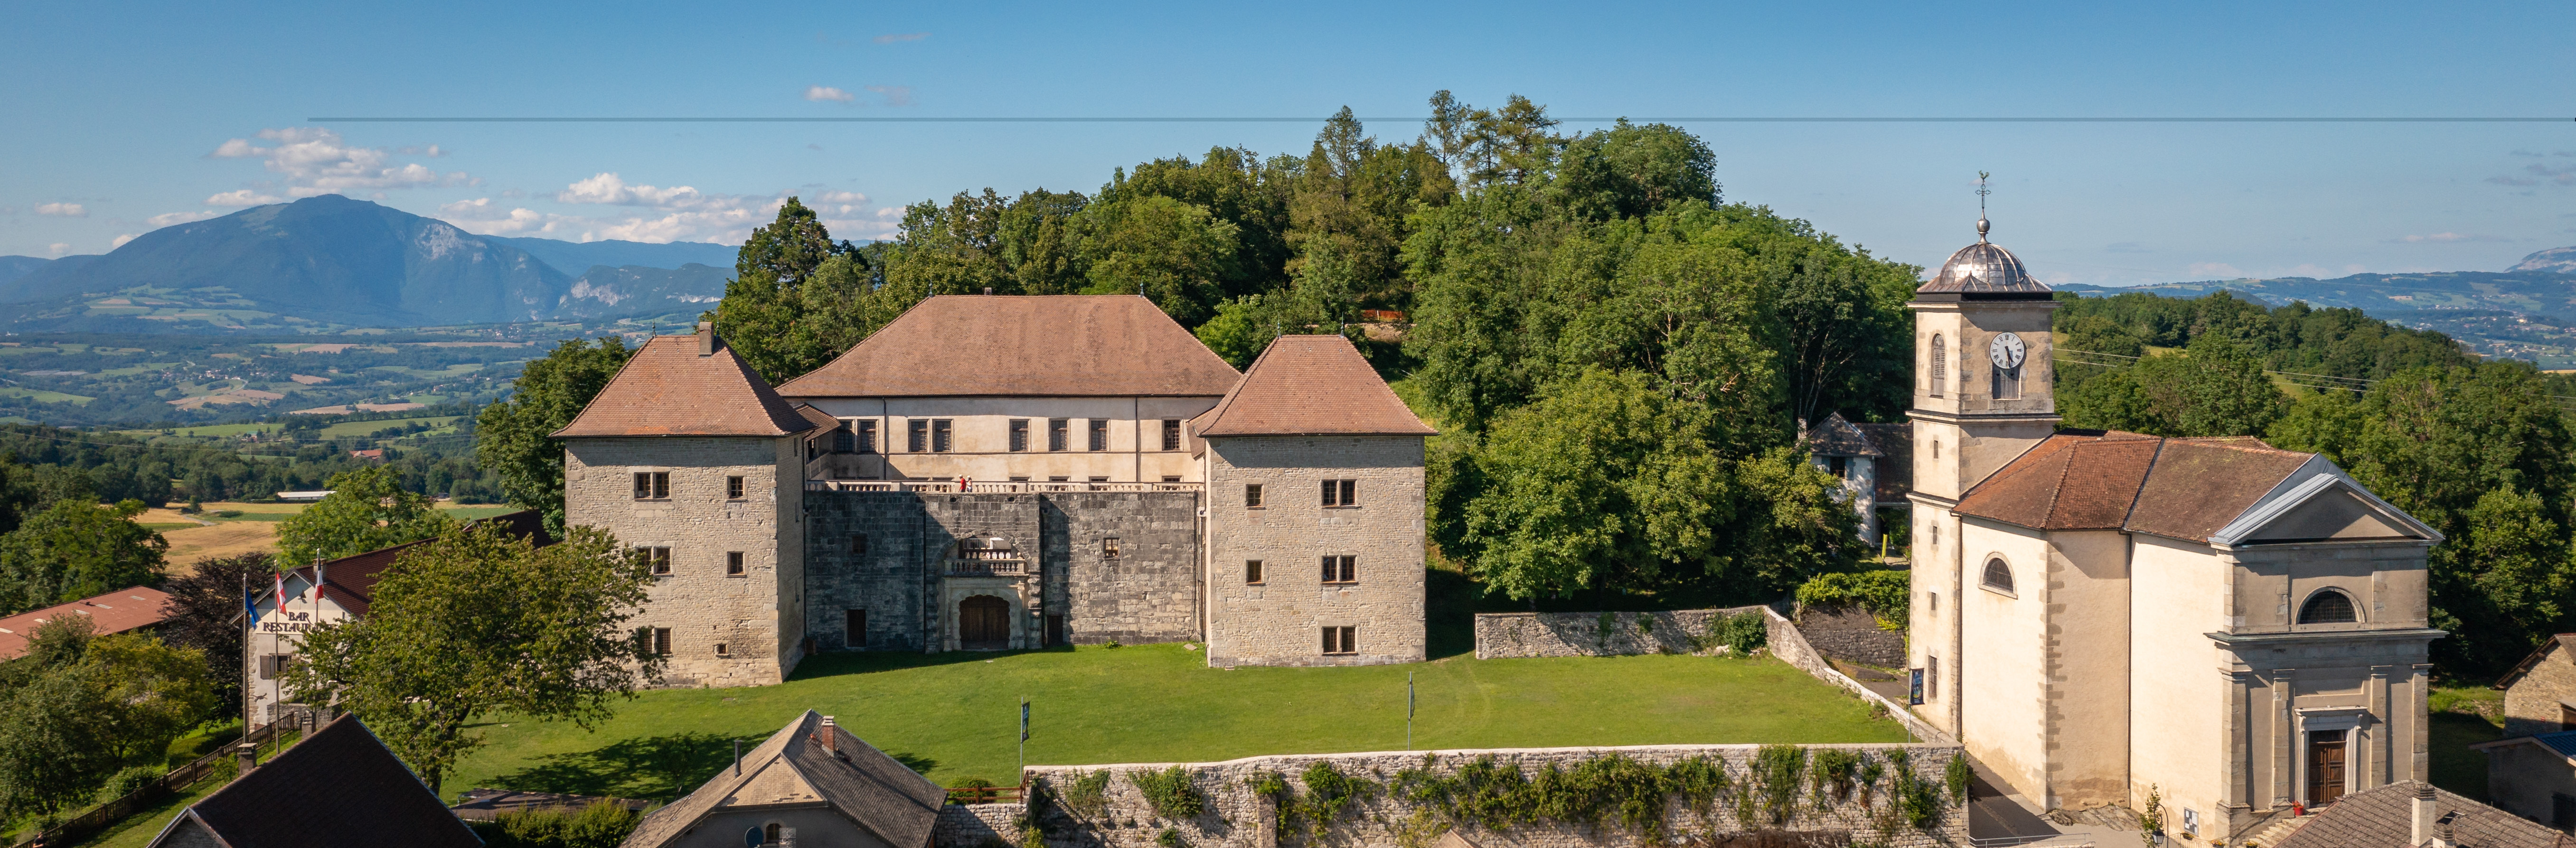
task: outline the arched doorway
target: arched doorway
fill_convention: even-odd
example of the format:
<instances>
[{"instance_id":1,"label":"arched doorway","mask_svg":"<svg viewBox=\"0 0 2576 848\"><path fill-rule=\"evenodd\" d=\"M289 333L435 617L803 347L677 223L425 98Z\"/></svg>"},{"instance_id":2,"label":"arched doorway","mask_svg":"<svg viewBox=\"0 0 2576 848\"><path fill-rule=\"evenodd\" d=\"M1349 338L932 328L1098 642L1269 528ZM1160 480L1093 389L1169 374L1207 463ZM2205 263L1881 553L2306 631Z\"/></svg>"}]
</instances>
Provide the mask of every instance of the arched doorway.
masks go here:
<instances>
[{"instance_id":1,"label":"arched doorway","mask_svg":"<svg viewBox=\"0 0 2576 848\"><path fill-rule=\"evenodd\" d=\"M1001 598L989 595L975 595L961 601L958 608L960 647L967 650L999 650L1008 648L1010 637L1009 604Z\"/></svg>"}]
</instances>

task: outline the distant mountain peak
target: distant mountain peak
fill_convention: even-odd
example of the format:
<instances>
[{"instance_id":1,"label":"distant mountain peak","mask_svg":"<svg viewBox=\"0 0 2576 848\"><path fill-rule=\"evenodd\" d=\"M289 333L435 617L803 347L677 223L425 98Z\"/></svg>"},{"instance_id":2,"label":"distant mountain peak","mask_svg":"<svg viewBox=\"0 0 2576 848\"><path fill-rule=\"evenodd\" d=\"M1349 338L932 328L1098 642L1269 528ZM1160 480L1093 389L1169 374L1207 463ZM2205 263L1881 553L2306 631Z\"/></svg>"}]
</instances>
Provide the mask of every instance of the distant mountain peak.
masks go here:
<instances>
[{"instance_id":1,"label":"distant mountain peak","mask_svg":"<svg viewBox=\"0 0 2576 848\"><path fill-rule=\"evenodd\" d=\"M2526 256L2523 261L2509 270L2516 272L2528 272L2532 271L2568 274L2576 274L2576 245L2543 250Z\"/></svg>"}]
</instances>

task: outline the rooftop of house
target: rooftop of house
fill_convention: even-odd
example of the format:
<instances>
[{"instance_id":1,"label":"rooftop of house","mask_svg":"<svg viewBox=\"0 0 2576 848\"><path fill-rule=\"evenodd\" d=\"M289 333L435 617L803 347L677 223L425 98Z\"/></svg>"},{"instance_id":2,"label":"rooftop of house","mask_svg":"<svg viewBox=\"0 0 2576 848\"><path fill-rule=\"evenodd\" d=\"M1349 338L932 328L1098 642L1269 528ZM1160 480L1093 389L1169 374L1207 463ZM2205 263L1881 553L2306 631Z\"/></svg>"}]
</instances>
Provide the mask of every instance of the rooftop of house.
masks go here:
<instances>
[{"instance_id":1,"label":"rooftop of house","mask_svg":"<svg viewBox=\"0 0 2576 848\"><path fill-rule=\"evenodd\" d=\"M1836 412L1830 415L1823 421L1805 431L1804 435L1811 453L1820 456L1877 457L1884 454L1869 435Z\"/></svg>"},{"instance_id":2,"label":"rooftop of house","mask_svg":"<svg viewBox=\"0 0 2576 848\"><path fill-rule=\"evenodd\" d=\"M646 342L569 425L551 435L556 438L690 436L780 436L809 430L815 425L793 409L769 384L703 324L696 335L655 336Z\"/></svg>"},{"instance_id":3,"label":"rooftop of house","mask_svg":"<svg viewBox=\"0 0 2576 848\"><path fill-rule=\"evenodd\" d=\"M109 634L158 625L167 617L169 596L160 590L136 586L0 619L0 660L16 658L24 653L33 632L45 622L61 615L80 615L90 620L95 634Z\"/></svg>"},{"instance_id":4,"label":"rooftop of house","mask_svg":"<svg viewBox=\"0 0 2576 848\"><path fill-rule=\"evenodd\" d=\"M672 844L710 816L736 807L762 809L777 805L821 803L839 812L878 840L898 848L926 848L947 794L939 786L834 724L831 719L808 710L687 796L647 814L623 845L647 848Z\"/></svg>"},{"instance_id":5,"label":"rooftop of house","mask_svg":"<svg viewBox=\"0 0 2576 848\"><path fill-rule=\"evenodd\" d=\"M2499 690L2508 689L2549 656L2552 651L2569 644L2571 639L2576 639L2576 633L2561 633L2543 639L2535 650L2521 660L2493 684L2492 688Z\"/></svg>"},{"instance_id":6,"label":"rooftop of house","mask_svg":"<svg viewBox=\"0 0 2576 848\"><path fill-rule=\"evenodd\" d=\"M2441 535L2363 489L2330 462L2315 454L2280 450L2251 437L2169 438L2124 432L2069 429L2042 441L1964 493L1957 513L2039 530L2123 530L2209 544L2410 538L2438 542ZM2314 502L2318 507L2282 521L2291 508Z\"/></svg>"},{"instance_id":7,"label":"rooftop of house","mask_svg":"<svg viewBox=\"0 0 2576 848\"><path fill-rule=\"evenodd\" d=\"M425 539L323 562L319 570L326 595L351 615L366 616L377 585L405 550L433 541ZM532 538L538 547L553 545L556 540L546 531L541 514L531 509L475 520L474 525L499 525L508 535ZM317 568L306 566L287 571L291 581L300 581L300 586L310 587L316 577ZM273 592L261 597L262 602L274 602Z\"/></svg>"},{"instance_id":8,"label":"rooftop of house","mask_svg":"<svg viewBox=\"0 0 2576 848\"><path fill-rule=\"evenodd\" d=\"M1287 335L1276 338L1217 405L1193 421L1193 431L1203 437L1275 435L1433 435L1438 432L1412 413L1344 336L1336 335Z\"/></svg>"},{"instance_id":9,"label":"rooftop of house","mask_svg":"<svg viewBox=\"0 0 2576 848\"><path fill-rule=\"evenodd\" d=\"M2416 845L2414 804L2421 782L2407 780L2344 796L2279 841L2273 848L2409 848ZM2434 815L2451 817L2452 844L2480 848L2568 848L2576 845L2576 838L2445 790L2435 790Z\"/></svg>"},{"instance_id":10,"label":"rooftop of house","mask_svg":"<svg viewBox=\"0 0 2576 848\"><path fill-rule=\"evenodd\" d=\"M944 295L927 298L829 363L779 386L780 395L797 398L842 397L939 397L1220 396L1232 389L1242 376L1146 298L1130 295L996 296Z\"/></svg>"},{"instance_id":11,"label":"rooftop of house","mask_svg":"<svg viewBox=\"0 0 2576 848\"><path fill-rule=\"evenodd\" d=\"M203 844L178 835L190 828L202 828L226 845L268 848L319 848L363 843L381 848L479 848L481 841L355 717L345 714L187 809L167 825L152 845Z\"/></svg>"}]
</instances>

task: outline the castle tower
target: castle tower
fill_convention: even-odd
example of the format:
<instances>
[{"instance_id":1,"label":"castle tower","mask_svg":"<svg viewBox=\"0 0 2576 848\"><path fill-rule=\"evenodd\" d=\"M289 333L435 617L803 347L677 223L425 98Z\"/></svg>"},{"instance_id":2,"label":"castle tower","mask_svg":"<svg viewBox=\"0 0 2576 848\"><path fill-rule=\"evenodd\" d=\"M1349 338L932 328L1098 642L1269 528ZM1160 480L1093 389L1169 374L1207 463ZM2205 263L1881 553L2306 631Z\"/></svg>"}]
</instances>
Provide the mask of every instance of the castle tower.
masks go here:
<instances>
[{"instance_id":1,"label":"castle tower","mask_svg":"<svg viewBox=\"0 0 2576 848\"><path fill-rule=\"evenodd\" d=\"M2031 277L2017 256L1987 240L1990 223L1980 214L1977 242L1955 252L1908 306L1916 320L1914 387L1910 416L1913 432L1911 571L1915 602L1911 665L1924 673L1925 703L1916 709L1954 733L1962 726L1956 660L1962 653L1955 615L1964 585L1958 521L1951 511L1968 489L2054 432L2059 420L2053 397L2051 314L2057 307L2048 288Z\"/></svg>"}]
</instances>

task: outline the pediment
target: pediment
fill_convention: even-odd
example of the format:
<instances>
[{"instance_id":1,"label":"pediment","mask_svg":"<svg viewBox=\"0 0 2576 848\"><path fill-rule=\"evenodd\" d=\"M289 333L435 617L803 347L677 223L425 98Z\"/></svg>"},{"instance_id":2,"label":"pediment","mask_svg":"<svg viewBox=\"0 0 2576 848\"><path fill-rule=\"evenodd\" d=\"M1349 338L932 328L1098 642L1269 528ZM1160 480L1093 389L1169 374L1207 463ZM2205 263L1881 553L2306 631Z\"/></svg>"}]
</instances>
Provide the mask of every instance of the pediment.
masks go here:
<instances>
[{"instance_id":1,"label":"pediment","mask_svg":"<svg viewBox=\"0 0 2576 848\"><path fill-rule=\"evenodd\" d=\"M2440 534L2378 498L2341 474L2323 473L2303 481L2259 503L2213 536L2211 541L2230 545L2311 542L2395 540L2440 541Z\"/></svg>"}]
</instances>

